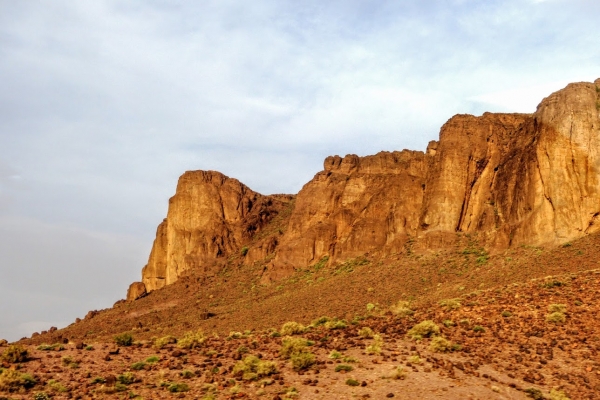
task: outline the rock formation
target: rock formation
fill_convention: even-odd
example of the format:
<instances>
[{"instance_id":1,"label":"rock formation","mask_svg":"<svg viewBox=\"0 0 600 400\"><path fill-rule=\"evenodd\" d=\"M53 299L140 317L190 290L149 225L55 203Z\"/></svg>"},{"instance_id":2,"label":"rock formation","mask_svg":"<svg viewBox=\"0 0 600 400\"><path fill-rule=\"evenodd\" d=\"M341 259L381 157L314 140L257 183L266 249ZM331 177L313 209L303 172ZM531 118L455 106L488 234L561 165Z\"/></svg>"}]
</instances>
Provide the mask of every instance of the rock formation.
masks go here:
<instances>
[{"instance_id":1,"label":"rock formation","mask_svg":"<svg viewBox=\"0 0 600 400\"><path fill-rule=\"evenodd\" d=\"M227 262L228 257L242 253L245 264L257 262L264 266L262 282L275 280L326 258L331 264L366 254L376 257L405 252L408 243L422 249L439 248L454 243L458 234L473 234L488 248L504 249L516 245L560 244L600 230L600 79L592 83L574 83L544 99L533 114L510 114L456 115L441 128L439 141L431 141L425 153L417 151L385 152L365 157L353 155L327 157L323 169L295 196L264 196L254 192L236 180L212 171L187 172L180 178L175 196L170 199L167 218L160 224L148 264L143 270L143 280L148 292L173 282L187 269L210 275Z\"/></svg>"},{"instance_id":2,"label":"rock formation","mask_svg":"<svg viewBox=\"0 0 600 400\"><path fill-rule=\"evenodd\" d=\"M203 274L212 274L231 254L239 252L244 245L284 208L293 196L264 196L251 190L237 180L213 171L188 171L180 177L175 195L170 199L167 218L159 225L149 260L142 273L142 280L147 290L151 291L172 283L185 271L191 269L201 270Z\"/></svg>"}]
</instances>

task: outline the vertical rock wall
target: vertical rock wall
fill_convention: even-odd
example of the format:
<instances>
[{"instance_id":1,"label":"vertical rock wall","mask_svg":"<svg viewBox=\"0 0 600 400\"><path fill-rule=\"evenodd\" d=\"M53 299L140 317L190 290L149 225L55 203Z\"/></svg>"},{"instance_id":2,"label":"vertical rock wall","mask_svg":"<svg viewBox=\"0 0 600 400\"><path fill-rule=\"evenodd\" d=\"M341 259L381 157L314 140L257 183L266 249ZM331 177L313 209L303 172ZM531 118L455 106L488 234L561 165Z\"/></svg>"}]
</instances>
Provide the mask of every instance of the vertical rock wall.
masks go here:
<instances>
[{"instance_id":1,"label":"vertical rock wall","mask_svg":"<svg viewBox=\"0 0 600 400\"><path fill-rule=\"evenodd\" d=\"M560 244L600 229L600 79L593 83L575 83L545 98L533 114L498 114L486 113L482 116L458 115L451 118L441 129L439 141L430 142L426 153L417 151L385 152L365 157L353 155L328 157L324 163L324 169L302 188L289 215L281 216L283 210L290 207L293 196L262 196L235 180L213 171L187 172L180 178L175 196L170 199L168 216L159 226L149 261L143 271L143 281L149 291L174 282L184 271L193 268L207 274L219 268L227 257L246 246L253 262L265 256L263 282L275 280L328 257L330 262L342 261L368 253L374 256L401 253L409 239L422 248L436 248L450 244L459 232L476 233L487 247L502 248L522 244ZM267 228L278 214L278 232L262 240L256 240L258 233Z\"/></svg>"}]
</instances>

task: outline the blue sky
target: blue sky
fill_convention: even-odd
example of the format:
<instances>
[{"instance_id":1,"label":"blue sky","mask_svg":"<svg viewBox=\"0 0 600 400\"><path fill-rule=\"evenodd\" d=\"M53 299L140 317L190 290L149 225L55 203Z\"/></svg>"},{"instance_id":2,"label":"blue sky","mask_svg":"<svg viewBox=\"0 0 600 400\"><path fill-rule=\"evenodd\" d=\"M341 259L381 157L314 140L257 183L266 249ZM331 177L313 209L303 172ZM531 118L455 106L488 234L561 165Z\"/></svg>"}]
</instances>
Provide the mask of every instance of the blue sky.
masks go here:
<instances>
[{"instance_id":1,"label":"blue sky","mask_svg":"<svg viewBox=\"0 0 600 400\"><path fill-rule=\"evenodd\" d=\"M235 177L261 193L295 193L319 170L326 155L372 154L381 150L424 149L428 141L437 139L440 126L455 113L532 112L543 97L573 81L591 81L600 77L599 2L591 0L435 1L107 1L20 1L0 0L0 265L0 303L12 306L0 308L0 336L13 340L51 326L64 326L91 309L107 308L124 296L129 283L140 278L158 224L164 216L179 175L187 170L210 169Z\"/></svg>"}]
</instances>

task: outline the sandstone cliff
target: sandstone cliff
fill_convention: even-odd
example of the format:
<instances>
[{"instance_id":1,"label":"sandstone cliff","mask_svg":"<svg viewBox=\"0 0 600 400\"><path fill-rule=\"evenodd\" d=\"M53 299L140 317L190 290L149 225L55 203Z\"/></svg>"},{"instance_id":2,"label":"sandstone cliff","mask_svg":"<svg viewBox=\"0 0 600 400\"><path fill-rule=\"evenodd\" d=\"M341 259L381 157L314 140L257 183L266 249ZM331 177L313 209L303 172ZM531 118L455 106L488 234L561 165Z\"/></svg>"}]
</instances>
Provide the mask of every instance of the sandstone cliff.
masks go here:
<instances>
[{"instance_id":1,"label":"sandstone cliff","mask_svg":"<svg viewBox=\"0 0 600 400\"><path fill-rule=\"evenodd\" d=\"M293 196L264 196L251 190L237 180L213 171L188 171L180 177L175 195L170 199L167 217L158 227L155 241L147 264L142 271L142 280L148 292L172 283L188 269L199 269L205 274L214 273L228 256L238 251L275 216L281 211Z\"/></svg>"},{"instance_id":2,"label":"sandstone cliff","mask_svg":"<svg viewBox=\"0 0 600 400\"><path fill-rule=\"evenodd\" d=\"M441 129L439 140L430 143L425 153L417 151L383 152L365 158L353 155L328 157L321 172L303 187L294 200L292 196L262 196L238 182L215 172L186 172L180 179L175 196L170 200L168 216L159 227L149 261L142 274L148 292L173 282L186 270L192 268L208 275L224 264L229 256L243 251L243 263L261 263L264 267L262 283L278 279L327 257L330 264L369 253L374 257L404 252L408 243L422 249L442 247L453 243L460 233L476 234L483 246L500 249L521 244L560 244L600 229L600 79L592 83L574 83L544 99L533 114L485 114L480 117L465 115L453 116Z\"/></svg>"}]
</instances>

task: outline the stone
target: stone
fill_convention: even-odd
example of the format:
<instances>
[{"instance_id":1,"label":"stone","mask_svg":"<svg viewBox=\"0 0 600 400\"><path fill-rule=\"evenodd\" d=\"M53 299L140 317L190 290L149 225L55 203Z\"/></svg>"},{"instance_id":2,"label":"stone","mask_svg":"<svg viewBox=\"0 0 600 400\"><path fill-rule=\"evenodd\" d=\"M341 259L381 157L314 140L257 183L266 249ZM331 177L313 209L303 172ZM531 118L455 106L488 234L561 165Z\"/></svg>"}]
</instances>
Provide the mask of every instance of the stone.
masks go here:
<instances>
[{"instance_id":1,"label":"stone","mask_svg":"<svg viewBox=\"0 0 600 400\"><path fill-rule=\"evenodd\" d=\"M147 295L146 287L144 283L142 282L133 282L129 287L126 300L129 301L134 301L139 299Z\"/></svg>"}]
</instances>

